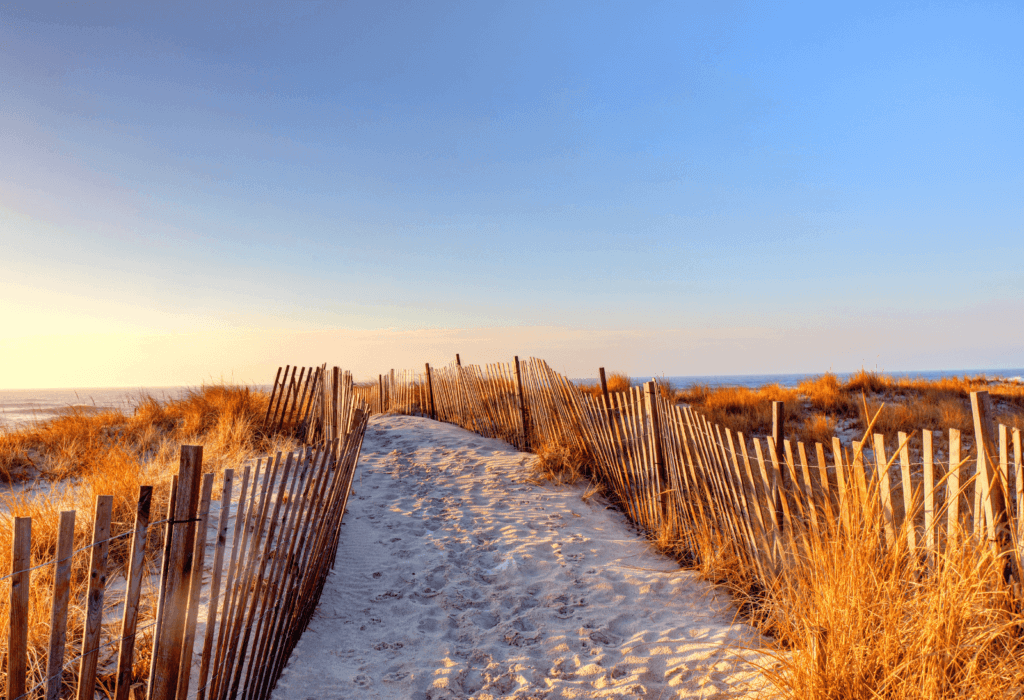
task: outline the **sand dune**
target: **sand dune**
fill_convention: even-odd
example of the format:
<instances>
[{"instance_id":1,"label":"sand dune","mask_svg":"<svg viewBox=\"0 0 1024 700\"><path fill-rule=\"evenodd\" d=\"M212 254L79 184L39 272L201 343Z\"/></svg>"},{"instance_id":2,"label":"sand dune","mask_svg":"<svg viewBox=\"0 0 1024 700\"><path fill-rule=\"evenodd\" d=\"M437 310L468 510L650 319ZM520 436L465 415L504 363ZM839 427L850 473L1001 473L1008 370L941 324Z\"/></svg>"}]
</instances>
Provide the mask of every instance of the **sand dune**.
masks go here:
<instances>
[{"instance_id":1,"label":"sand dune","mask_svg":"<svg viewBox=\"0 0 1024 700\"><path fill-rule=\"evenodd\" d=\"M584 488L529 483L529 456L497 440L485 439L451 425L405 416L380 416L370 421L334 571L327 583L318 610L274 691L276 700L318 698L446 698L752 697L762 678L742 657L753 658L758 640L751 627L735 623L728 599L648 546L623 517L598 499L582 500Z\"/></svg>"}]
</instances>

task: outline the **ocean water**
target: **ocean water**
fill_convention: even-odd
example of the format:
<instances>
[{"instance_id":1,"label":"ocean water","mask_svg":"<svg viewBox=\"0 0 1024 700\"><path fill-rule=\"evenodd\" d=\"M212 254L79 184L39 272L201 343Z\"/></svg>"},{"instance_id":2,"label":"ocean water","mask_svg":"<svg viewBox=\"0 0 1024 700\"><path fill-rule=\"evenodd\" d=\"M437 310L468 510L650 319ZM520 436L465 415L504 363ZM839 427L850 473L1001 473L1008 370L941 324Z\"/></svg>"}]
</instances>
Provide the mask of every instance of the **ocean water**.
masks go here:
<instances>
[{"instance_id":1,"label":"ocean water","mask_svg":"<svg viewBox=\"0 0 1024 700\"><path fill-rule=\"evenodd\" d=\"M151 396L160 401L179 397L196 387L192 386L171 387L103 388L0 390L0 431L13 429L56 416L70 408L76 407L85 410L115 408L131 412L143 396ZM731 386L755 387L775 383L788 387L795 387L800 381L819 374L707 375L703 376L662 376L657 379L668 380L675 388L684 388L699 384L705 384L712 387ZM927 379L951 377L984 375L990 379L1024 382L1024 367L1015 369L959 370L895 373L884 373L896 377L906 376ZM651 377L634 377L632 381L638 385ZM573 381L597 383L597 378L581 378ZM848 378L851 374L837 374L840 379ZM253 388L271 389L270 385Z\"/></svg>"},{"instance_id":2,"label":"ocean water","mask_svg":"<svg viewBox=\"0 0 1024 700\"><path fill-rule=\"evenodd\" d=\"M161 401L179 397L193 387L142 387L134 389L120 388L91 388L0 390L0 430L10 430L54 417L71 408L89 410L113 408L131 412L143 397L147 395Z\"/></svg>"},{"instance_id":3,"label":"ocean water","mask_svg":"<svg viewBox=\"0 0 1024 700\"><path fill-rule=\"evenodd\" d=\"M736 386L754 388L770 384L778 384L784 387L796 387L802 380L823 374L819 373L791 374L716 375L672 376L658 376L653 378L667 381L675 388L680 389L703 384L711 387ZM1024 382L1024 368L1008 369L973 370L969 369L913 372L880 372L880 374L895 377L907 377L933 380L942 378L983 375L990 379ZM653 377L630 377L633 384L639 384L648 381ZM835 373L840 380L844 380L857 373ZM598 383L598 378L585 378L574 381Z\"/></svg>"}]
</instances>

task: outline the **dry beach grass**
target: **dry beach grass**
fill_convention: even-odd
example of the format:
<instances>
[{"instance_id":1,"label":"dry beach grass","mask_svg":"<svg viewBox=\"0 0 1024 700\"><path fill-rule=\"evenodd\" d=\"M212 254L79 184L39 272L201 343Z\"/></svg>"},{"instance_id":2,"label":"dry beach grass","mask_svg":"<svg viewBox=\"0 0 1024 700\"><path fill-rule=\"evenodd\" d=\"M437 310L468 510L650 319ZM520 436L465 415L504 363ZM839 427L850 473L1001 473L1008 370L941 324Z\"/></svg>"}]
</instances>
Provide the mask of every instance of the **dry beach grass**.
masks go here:
<instances>
[{"instance_id":1,"label":"dry beach grass","mask_svg":"<svg viewBox=\"0 0 1024 700\"><path fill-rule=\"evenodd\" d=\"M288 445L265 438L256 430L266 412L267 395L244 387L216 385L194 389L178 400L159 402L148 396L140 397L134 412L71 410L56 418L0 435L0 476L10 487L0 498L0 570L10 572L14 518L32 517L32 566L55 559L61 511L76 510L74 547L77 551L91 543L97 495L113 495L112 537L132 529L140 485L153 485L152 521L164 518L171 476L177 471L180 444L198 444L204 446L204 472L218 472L238 465L254 455L287 449ZM31 572L29 635L30 684L44 676L54 569L50 564ZM89 550L78 552L73 563L67 649L69 654L82 643ZM111 540L108 563L109 579L117 580L128 563L129 537ZM137 647L135 670L142 675L148 666L148 636L144 632ZM160 540L156 528L148 535L147 562L152 569ZM8 629L9 596L0 597L0 629ZM144 605L140 622L142 627L152 616L152 609ZM0 645L6 647L6 633Z\"/></svg>"},{"instance_id":2,"label":"dry beach grass","mask_svg":"<svg viewBox=\"0 0 1024 700\"><path fill-rule=\"evenodd\" d=\"M668 535L654 536L655 544L733 595L744 618L775 639L777 664L763 669L784 697L796 698L1021 698L1024 685L1024 623L1020 593L1002 582L1003 559L964 534L928 568L904 547L879 548L879 513L853 509L849 527L825 528L767 588L736 550L736 544L699 525L687 544ZM77 509L76 548L89 543L95 495L114 494L116 533L130 528L140 483L157 485L154 519L166 509L166 485L177 464L177 447L184 443L203 444L207 472L235 466L251 456L286 449L255 430L266 410L268 396L248 389L216 386L198 389L180 401L163 404L144 397L132 415L115 412L74 412L18 432L0 434L0 477L12 484L37 479L66 485L58 491L11 490L0 526L0 566L9 571L13 517L33 517L33 564L53 559L60 510ZM1024 386L976 377L934 381L898 380L863 371L845 381L829 373L791 388L772 385L755 389L694 387L680 391L662 388L721 425L752 436L771 431L771 400L786 401L789 429L804 442L825 442L840 429L856 434L866 430L865 414L885 404L874 427L890 436L923 428L971 430L969 391L986 388L992 395L1000 422L1019 427L1024 410ZM30 631L32 674L38 679L44 666L53 567L33 571ZM585 454L570 445L534 445L538 454L536 478L569 484L589 476ZM81 638L82 608L70 615L69 649ZM115 568L124 564L127 544L121 539L110 549ZM628 377L611 374L609 390L628 389ZM85 581L81 574L75 578L73 600L82 600ZM0 597L0 624L7 628L7 596ZM145 641L137 666L141 673L146 664ZM86 553L81 553L74 569L84 571Z\"/></svg>"}]
</instances>

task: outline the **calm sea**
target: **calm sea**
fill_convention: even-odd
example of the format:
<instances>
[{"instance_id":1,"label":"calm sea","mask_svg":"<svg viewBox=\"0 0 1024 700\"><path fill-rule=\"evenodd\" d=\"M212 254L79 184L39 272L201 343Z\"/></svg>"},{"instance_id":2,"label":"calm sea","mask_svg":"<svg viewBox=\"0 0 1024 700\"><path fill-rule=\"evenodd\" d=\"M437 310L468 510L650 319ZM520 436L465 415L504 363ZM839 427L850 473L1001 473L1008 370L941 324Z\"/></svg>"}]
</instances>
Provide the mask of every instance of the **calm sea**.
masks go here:
<instances>
[{"instance_id":1,"label":"calm sea","mask_svg":"<svg viewBox=\"0 0 1024 700\"><path fill-rule=\"evenodd\" d=\"M8 390L0 389L0 430L9 430L53 417L70 408L89 410L115 408L131 413L144 397L151 396L160 402L181 397L196 386L178 386L173 387L106 388L85 388ZM270 389L270 387L256 386L252 388Z\"/></svg>"},{"instance_id":2,"label":"calm sea","mask_svg":"<svg viewBox=\"0 0 1024 700\"><path fill-rule=\"evenodd\" d=\"M778 384L785 387L795 387L803 380L823 374L821 372L811 374L773 374L737 375L675 376L660 376L655 378L662 380L666 380L674 387L679 389L697 385L706 385L711 387L736 386L754 388L769 384ZM889 376L919 378L931 380L949 377L975 376L983 375L990 379L1000 379L1012 381L1024 382L1024 367L1015 369L959 370L881 373ZM631 381L635 384L649 381L652 377L632 377ZM856 373L835 373L840 380L846 379ZM588 382L597 382L597 378L586 378L575 381Z\"/></svg>"},{"instance_id":3,"label":"calm sea","mask_svg":"<svg viewBox=\"0 0 1024 700\"><path fill-rule=\"evenodd\" d=\"M144 396L151 396L161 401L180 397L195 387L179 387L101 388L6 390L0 389L0 430L12 429L55 416L72 406L86 410L116 408L131 412ZM727 386L755 387L775 383L785 386L796 386L800 381L818 374L762 374L756 375L659 376L679 389L702 383L712 387ZM1024 367L1015 369L961 370L897 373L890 376L932 379L951 377L984 375L988 378L1024 382ZM649 377L637 377L632 380L637 383L649 380ZM579 382L596 382L597 378L581 378ZM851 374L837 374L841 380ZM255 388L271 389L267 386Z\"/></svg>"}]
</instances>

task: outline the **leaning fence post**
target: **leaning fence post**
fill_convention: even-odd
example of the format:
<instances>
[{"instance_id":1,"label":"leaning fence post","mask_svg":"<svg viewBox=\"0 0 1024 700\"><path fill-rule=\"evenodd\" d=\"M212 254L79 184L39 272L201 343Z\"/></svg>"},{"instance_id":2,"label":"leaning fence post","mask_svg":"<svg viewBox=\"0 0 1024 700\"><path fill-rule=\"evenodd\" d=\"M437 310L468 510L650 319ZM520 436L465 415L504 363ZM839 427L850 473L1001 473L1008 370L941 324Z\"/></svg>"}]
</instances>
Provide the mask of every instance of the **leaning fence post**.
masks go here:
<instances>
[{"instance_id":1,"label":"leaning fence post","mask_svg":"<svg viewBox=\"0 0 1024 700\"><path fill-rule=\"evenodd\" d=\"M658 410L658 400L659 396L657 383L653 380L645 384L645 391L646 407L651 419L651 429L650 433L651 453L654 459L654 465L660 485L660 498L662 521L664 525L668 525L670 518L670 497L669 480L664 458L661 434L660 416Z\"/></svg>"},{"instance_id":2,"label":"leaning fence post","mask_svg":"<svg viewBox=\"0 0 1024 700\"><path fill-rule=\"evenodd\" d=\"M15 518L12 553L7 674L8 700L15 700L25 694L26 690L29 598L31 550L31 518Z\"/></svg>"},{"instance_id":3,"label":"leaning fence post","mask_svg":"<svg viewBox=\"0 0 1024 700\"><path fill-rule=\"evenodd\" d=\"M83 637L78 689L77 696L79 700L92 700L95 692L95 680L103 614L103 602L107 576L107 563L113 503L113 497L109 495L99 495L96 500L96 509L93 533L93 542L90 563L90 576L87 601L87 612Z\"/></svg>"},{"instance_id":4,"label":"leaning fence post","mask_svg":"<svg viewBox=\"0 0 1024 700\"><path fill-rule=\"evenodd\" d=\"M74 531L76 511L62 511L60 517L55 568L47 667L46 700L59 700L62 685L62 675L66 643L67 618L69 599L73 549Z\"/></svg>"},{"instance_id":5,"label":"leaning fence post","mask_svg":"<svg viewBox=\"0 0 1024 700\"><path fill-rule=\"evenodd\" d=\"M522 380L520 362L518 356L515 356L514 360L519 401L522 425L522 438L524 450L529 450L528 414Z\"/></svg>"},{"instance_id":6,"label":"leaning fence post","mask_svg":"<svg viewBox=\"0 0 1024 700\"><path fill-rule=\"evenodd\" d=\"M776 445L777 449L784 445L785 435L785 404L781 401L772 401L772 437ZM785 488L786 494L791 490L792 486L788 477L787 470L781 470L781 486Z\"/></svg>"},{"instance_id":7,"label":"leaning fence post","mask_svg":"<svg viewBox=\"0 0 1024 700\"><path fill-rule=\"evenodd\" d=\"M163 616L159 637L155 640L153 652L154 660L153 673L149 700L171 700L176 692L193 564L193 552L195 536L195 520L198 508L199 492L199 483L202 471L202 446L183 446L181 452L174 516L170 523L171 529L169 564L165 582Z\"/></svg>"},{"instance_id":8,"label":"leaning fence post","mask_svg":"<svg viewBox=\"0 0 1024 700\"><path fill-rule=\"evenodd\" d=\"M997 466L995 450L991 432L991 400L988 391L970 392L974 425L978 467L977 472L981 481L984 510L984 518L987 522L989 539L1002 553L1012 549L1004 486ZM1016 562L1009 561L1007 573L1009 575Z\"/></svg>"},{"instance_id":9,"label":"leaning fence post","mask_svg":"<svg viewBox=\"0 0 1024 700\"><path fill-rule=\"evenodd\" d=\"M433 420L437 420L437 416L434 392L432 381L431 369L429 363L425 363L430 406L430 415Z\"/></svg>"},{"instance_id":10,"label":"leaning fence post","mask_svg":"<svg viewBox=\"0 0 1024 700\"><path fill-rule=\"evenodd\" d=\"M115 700L128 700L132 681L135 639L138 617L146 539L149 524L153 487L148 485L140 487L126 583L125 605L122 622L115 691Z\"/></svg>"}]
</instances>

